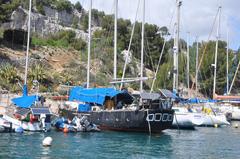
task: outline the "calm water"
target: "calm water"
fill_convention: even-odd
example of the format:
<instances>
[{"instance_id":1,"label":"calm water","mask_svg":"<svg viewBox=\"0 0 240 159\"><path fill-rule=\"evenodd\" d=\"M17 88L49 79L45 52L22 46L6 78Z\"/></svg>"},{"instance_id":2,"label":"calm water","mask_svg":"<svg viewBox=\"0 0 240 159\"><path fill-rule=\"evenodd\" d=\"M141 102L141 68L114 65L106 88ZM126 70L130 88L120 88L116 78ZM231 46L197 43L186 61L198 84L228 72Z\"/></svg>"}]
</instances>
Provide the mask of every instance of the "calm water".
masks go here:
<instances>
[{"instance_id":1,"label":"calm water","mask_svg":"<svg viewBox=\"0 0 240 159\"><path fill-rule=\"evenodd\" d=\"M89 133L64 134L60 132L40 133L8 134L0 134L0 158L41 158L45 159L52 158L110 158L123 158L121 159L130 158L174 158L172 159L181 158L207 158L211 159L218 158L239 158L240 154L240 128L225 127L223 128L199 128L195 131L181 131L179 135L178 130L167 130L162 134L149 136L141 133L129 133L111 132ZM53 139L52 147L43 147L41 143L45 136L51 136Z\"/></svg>"}]
</instances>

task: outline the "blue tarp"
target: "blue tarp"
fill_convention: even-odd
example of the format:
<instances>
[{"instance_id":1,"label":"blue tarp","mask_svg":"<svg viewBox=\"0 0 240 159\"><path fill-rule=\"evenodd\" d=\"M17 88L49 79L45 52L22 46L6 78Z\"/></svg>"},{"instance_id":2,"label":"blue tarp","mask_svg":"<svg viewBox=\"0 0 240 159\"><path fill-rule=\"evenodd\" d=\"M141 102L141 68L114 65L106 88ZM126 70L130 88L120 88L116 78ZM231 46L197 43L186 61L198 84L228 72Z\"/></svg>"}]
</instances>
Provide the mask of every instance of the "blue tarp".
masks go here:
<instances>
[{"instance_id":1,"label":"blue tarp","mask_svg":"<svg viewBox=\"0 0 240 159\"><path fill-rule=\"evenodd\" d=\"M120 91L113 88L88 88L90 89L79 87L74 87L70 92L69 100L72 101L76 100L79 101L90 103L95 103L101 105L103 105L106 97L108 97L112 99L113 97L117 97L117 100L123 100L126 104L130 104L133 100L132 96L130 95L125 91Z\"/></svg>"},{"instance_id":2,"label":"blue tarp","mask_svg":"<svg viewBox=\"0 0 240 159\"><path fill-rule=\"evenodd\" d=\"M34 95L30 96L25 95L26 96L19 97L17 98L13 98L12 101L16 106L23 108L30 108L34 102L38 100L38 96Z\"/></svg>"},{"instance_id":3,"label":"blue tarp","mask_svg":"<svg viewBox=\"0 0 240 159\"><path fill-rule=\"evenodd\" d=\"M206 99L192 98L188 98L190 99L185 99L180 102L185 103L194 104L201 103L214 103L219 101L217 100L210 99Z\"/></svg>"}]
</instances>

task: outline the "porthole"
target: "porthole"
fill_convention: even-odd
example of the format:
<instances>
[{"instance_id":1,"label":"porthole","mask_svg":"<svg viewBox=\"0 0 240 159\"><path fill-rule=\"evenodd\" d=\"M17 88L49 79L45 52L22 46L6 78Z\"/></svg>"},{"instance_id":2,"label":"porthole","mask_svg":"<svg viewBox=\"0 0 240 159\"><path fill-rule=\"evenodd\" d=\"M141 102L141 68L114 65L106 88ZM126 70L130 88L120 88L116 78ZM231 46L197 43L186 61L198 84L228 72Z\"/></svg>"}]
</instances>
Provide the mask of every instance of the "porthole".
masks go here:
<instances>
[{"instance_id":1,"label":"porthole","mask_svg":"<svg viewBox=\"0 0 240 159\"><path fill-rule=\"evenodd\" d=\"M162 119L163 123L164 122L168 120L168 114L166 113L164 113Z\"/></svg>"},{"instance_id":2,"label":"porthole","mask_svg":"<svg viewBox=\"0 0 240 159\"><path fill-rule=\"evenodd\" d=\"M155 116L155 121L161 121L162 115L161 113L156 113Z\"/></svg>"},{"instance_id":3,"label":"porthole","mask_svg":"<svg viewBox=\"0 0 240 159\"><path fill-rule=\"evenodd\" d=\"M154 114L148 114L146 120L149 121L154 121L155 119L154 118Z\"/></svg>"}]
</instances>

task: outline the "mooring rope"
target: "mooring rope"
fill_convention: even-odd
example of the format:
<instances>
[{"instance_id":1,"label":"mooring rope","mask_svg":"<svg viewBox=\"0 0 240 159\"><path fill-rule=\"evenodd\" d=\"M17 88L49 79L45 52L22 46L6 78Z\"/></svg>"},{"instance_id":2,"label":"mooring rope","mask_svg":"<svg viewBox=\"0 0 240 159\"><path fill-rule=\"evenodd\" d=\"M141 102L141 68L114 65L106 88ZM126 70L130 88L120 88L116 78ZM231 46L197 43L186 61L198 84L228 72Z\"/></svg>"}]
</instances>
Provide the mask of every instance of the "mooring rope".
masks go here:
<instances>
[{"instance_id":1,"label":"mooring rope","mask_svg":"<svg viewBox=\"0 0 240 159\"><path fill-rule=\"evenodd\" d=\"M151 135L151 127L149 119L149 109L147 109L147 119L149 131L149 135Z\"/></svg>"}]
</instances>

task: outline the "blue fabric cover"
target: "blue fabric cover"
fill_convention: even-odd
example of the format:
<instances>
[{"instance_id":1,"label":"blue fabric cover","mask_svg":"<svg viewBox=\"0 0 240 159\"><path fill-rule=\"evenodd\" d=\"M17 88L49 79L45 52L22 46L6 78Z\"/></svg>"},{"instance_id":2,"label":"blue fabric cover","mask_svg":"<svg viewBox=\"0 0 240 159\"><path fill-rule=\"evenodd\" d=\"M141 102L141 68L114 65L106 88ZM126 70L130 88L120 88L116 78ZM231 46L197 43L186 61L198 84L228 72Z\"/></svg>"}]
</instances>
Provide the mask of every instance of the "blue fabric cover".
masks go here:
<instances>
[{"instance_id":1,"label":"blue fabric cover","mask_svg":"<svg viewBox=\"0 0 240 159\"><path fill-rule=\"evenodd\" d=\"M91 108L90 104L79 104L78 108L78 112L87 112L91 110Z\"/></svg>"},{"instance_id":2,"label":"blue fabric cover","mask_svg":"<svg viewBox=\"0 0 240 159\"><path fill-rule=\"evenodd\" d=\"M13 98L12 101L16 106L23 108L30 108L35 101L38 101L38 96L35 95L29 96L26 95L21 97L15 98Z\"/></svg>"},{"instance_id":3,"label":"blue fabric cover","mask_svg":"<svg viewBox=\"0 0 240 159\"><path fill-rule=\"evenodd\" d=\"M72 101L76 100L79 101L90 103L95 103L101 105L103 105L106 97L108 97L112 98L116 96L117 98L117 100L123 100L128 104L132 102L133 101L132 96L130 96L127 92L123 91L120 91L113 88L90 88L88 89L80 87L74 87L70 92L69 100Z\"/></svg>"},{"instance_id":4,"label":"blue fabric cover","mask_svg":"<svg viewBox=\"0 0 240 159\"><path fill-rule=\"evenodd\" d=\"M219 101L217 100L209 99L205 99L193 98L189 98L191 99L184 100L183 103L188 103L193 104L196 103L194 104L199 103L214 103Z\"/></svg>"}]
</instances>

